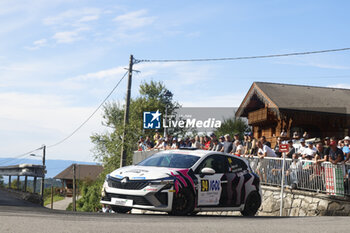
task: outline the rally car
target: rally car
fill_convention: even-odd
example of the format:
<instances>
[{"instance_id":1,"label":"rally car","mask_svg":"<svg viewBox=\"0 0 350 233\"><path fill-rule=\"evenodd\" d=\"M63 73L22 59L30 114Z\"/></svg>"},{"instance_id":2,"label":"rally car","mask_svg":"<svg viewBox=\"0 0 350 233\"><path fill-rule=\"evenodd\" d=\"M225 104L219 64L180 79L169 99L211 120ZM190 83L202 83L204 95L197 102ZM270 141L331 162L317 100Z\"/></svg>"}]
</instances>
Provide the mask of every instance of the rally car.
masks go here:
<instances>
[{"instance_id":1,"label":"rally car","mask_svg":"<svg viewBox=\"0 0 350 233\"><path fill-rule=\"evenodd\" d=\"M157 153L144 160L136 165L123 167L114 171L107 176L102 189L102 197L100 203L108 205L116 212L121 213L125 213L131 210L132 208L167 212L174 215L189 215L197 213L201 211L239 211L245 216L251 216L255 215L261 204L261 190L259 177L254 173L245 159L237 156L219 152L200 150L191 150L169 150Z\"/></svg>"}]
</instances>

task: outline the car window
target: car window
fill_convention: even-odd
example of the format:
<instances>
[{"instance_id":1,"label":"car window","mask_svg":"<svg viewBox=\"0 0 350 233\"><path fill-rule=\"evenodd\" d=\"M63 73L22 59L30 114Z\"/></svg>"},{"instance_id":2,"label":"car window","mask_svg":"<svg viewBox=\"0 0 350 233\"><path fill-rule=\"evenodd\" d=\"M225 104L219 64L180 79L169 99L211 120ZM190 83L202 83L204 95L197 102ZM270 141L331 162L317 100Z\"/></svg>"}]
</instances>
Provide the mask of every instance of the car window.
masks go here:
<instances>
[{"instance_id":1,"label":"car window","mask_svg":"<svg viewBox=\"0 0 350 233\"><path fill-rule=\"evenodd\" d=\"M239 172L245 170L249 169L248 168L247 164L242 160L240 159L229 156L227 156L227 158L229 166L231 172Z\"/></svg>"},{"instance_id":2,"label":"car window","mask_svg":"<svg viewBox=\"0 0 350 233\"><path fill-rule=\"evenodd\" d=\"M206 158L198 167L196 170L196 173L199 174L202 169L208 167L206 168L211 168L215 170L215 173L227 173L228 171L228 162L224 155L220 155L216 154L218 155L211 155Z\"/></svg>"},{"instance_id":3,"label":"car window","mask_svg":"<svg viewBox=\"0 0 350 233\"><path fill-rule=\"evenodd\" d=\"M153 166L160 167L179 168L189 168L193 166L199 159L201 157L186 154L168 153L157 153L139 163L138 165L143 166Z\"/></svg>"}]
</instances>

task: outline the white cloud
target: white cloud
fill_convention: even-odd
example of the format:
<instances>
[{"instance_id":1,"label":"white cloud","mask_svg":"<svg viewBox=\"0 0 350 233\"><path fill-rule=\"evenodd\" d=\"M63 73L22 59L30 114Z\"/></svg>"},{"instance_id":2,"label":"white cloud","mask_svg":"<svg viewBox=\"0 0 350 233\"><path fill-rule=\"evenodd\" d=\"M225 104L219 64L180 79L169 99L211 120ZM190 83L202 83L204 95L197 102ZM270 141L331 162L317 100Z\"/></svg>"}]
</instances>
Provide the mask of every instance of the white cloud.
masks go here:
<instances>
[{"instance_id":1,"label":"white cloud","mask_svg":"<svg viewBox=\"0 0 350 233\"><path fill-rule=\"evenodd\" d=\"M57 95L37 94L26 94L13 92L11 93L0 93L0 104L2 107L0 114L0 156L8 156L18 154L37 147L43 144L50 145L64 138L75 129L91 114L95 107L75 107L70 105L71 99L67 97L62 97ZM98 132L102 130L101 121L101 111L74 136L66 143L56 148L52 148L48 154L49 158L88 160L92 159L90 150L93 146L90 141L90 137L93 132Z\"/></svg>"},{"instance_id":2,"label":"white cloud","mask_svg":"<svg viewBox=\"0 0 350 233\"><path fill-rule=\"evenodd\" d=\"M143 9L144 10L140 10L131 12L121 15L118 16L113 20L117 22L120 29L127 30L139 28L144 27L148 25L151 25L156 19L156 17L152 16L147 16L147 10Z\"/></svg>"},{"instance_id":3,"label":"white cloud","mask_svg":"<svg viewBox=\"0 0 350 233\"><path fill-rule=\"evenodd\" d=\"M70 43L84 39L82 38L84 37L80 34L85 31L89 31L91 29L87 28L82 28L84 27L71 31L67 31L59 32L55 33L53 37L51 37L57 41L57 43Z\"/></svg>"},{"instance_id":4,"label":"white cloud","mask_svg":"<svg viewBox=\"0 0 350 233\"><path fill-rule=\"evenodd\" d=\"M26 49L33 50L39 49L39 48L47 46L47 44L48 42L46 38L42 38L44 39L37 40L33 42L33 46L29 47L25 47Z\"/></svg>"},{"instance_id":5,"label":"white cloud","mask_svg":"<svg viewBox=\"0 0 350 233\"><path fill-rule=\"evenodd\" d=\"M102 13L101 9L97 8L84 8L82 9L72 9L62 12L59 14L55 16L45 18L42 22L46 25L50 25L69 26L75 26L80 22L86 22L95 20L99 19L101 13Z\"/></svg>"}]
</instances>

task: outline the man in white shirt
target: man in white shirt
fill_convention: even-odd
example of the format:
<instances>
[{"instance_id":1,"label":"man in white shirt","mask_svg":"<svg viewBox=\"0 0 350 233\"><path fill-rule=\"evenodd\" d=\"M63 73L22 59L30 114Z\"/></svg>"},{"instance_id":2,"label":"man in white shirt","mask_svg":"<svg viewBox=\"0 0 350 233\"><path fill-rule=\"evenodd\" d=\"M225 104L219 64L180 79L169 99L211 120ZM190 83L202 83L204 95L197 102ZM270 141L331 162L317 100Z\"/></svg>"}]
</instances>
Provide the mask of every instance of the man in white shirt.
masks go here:
<instances>
[{"instance_id":1,"label":"man in white shirt","mask_svg":"<svg viewBox=\"0 0 350 233\"><path fill-rule=\"evenodd\" d=\"M303 150L302 158L305 159L307 157L309 157L313 159L314 158L316 153L316 149L313 145L313 142L308 142L307 145L308 143L308 147Z\"/></svg>"},{"instance_id":2,"label":"man in white shirt","mask_svg":"<svg viewBox=\"0 0 350 233\"><path fill-rule=\"evenodd\" d=\"M258 156L259 158L270 157L277 157L276 153L268 146L261 143L263 142L259 141L257 142L258 150Z\"/></svg>"}]
</instances>

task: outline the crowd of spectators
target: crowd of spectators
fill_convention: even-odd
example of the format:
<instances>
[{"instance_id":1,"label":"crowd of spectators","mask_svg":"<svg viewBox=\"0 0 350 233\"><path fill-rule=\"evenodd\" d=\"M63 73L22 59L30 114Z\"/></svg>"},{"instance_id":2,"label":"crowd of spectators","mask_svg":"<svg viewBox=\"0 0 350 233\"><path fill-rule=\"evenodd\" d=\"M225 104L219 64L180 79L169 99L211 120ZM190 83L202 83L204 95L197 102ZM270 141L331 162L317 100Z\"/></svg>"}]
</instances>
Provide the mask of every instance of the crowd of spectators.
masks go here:
<instances>
[{"instance_id":1,"label":"crowd of spectators","mask_svg":"<svg viewBox=\"0 0 350 233\"><path fill-rule=\"evenodd\" d=\"M281 132L281 136L277 138L275 145L272 149L271 142L267 141L265 136L262 136L258 139L254 138L252 132L244 133L243 139L239 138L239 134L234 134L232 139L229 134L217 137L213 132L209 135L179 138L168 135L166 137L162 137L158 131L153 137L140 137L138 144L138 151L153 150L163 150L185 148L195 148L214 151L223 152L245 157L258 156L259 158L270 157L282 157L282 153L278 151L280 144L289 144L289 150L286 154L286 158L295 159L314 160L317 164L328 161L334 164L340 163L344 163L350 160L350 138L348 135L343 139L338 140L334 137L326 137L322 140L308 139L308 135L306 131L301 138L297 132L293 132L293 138L287 139L284 132Z\"/></svg>"}]
</instances>

